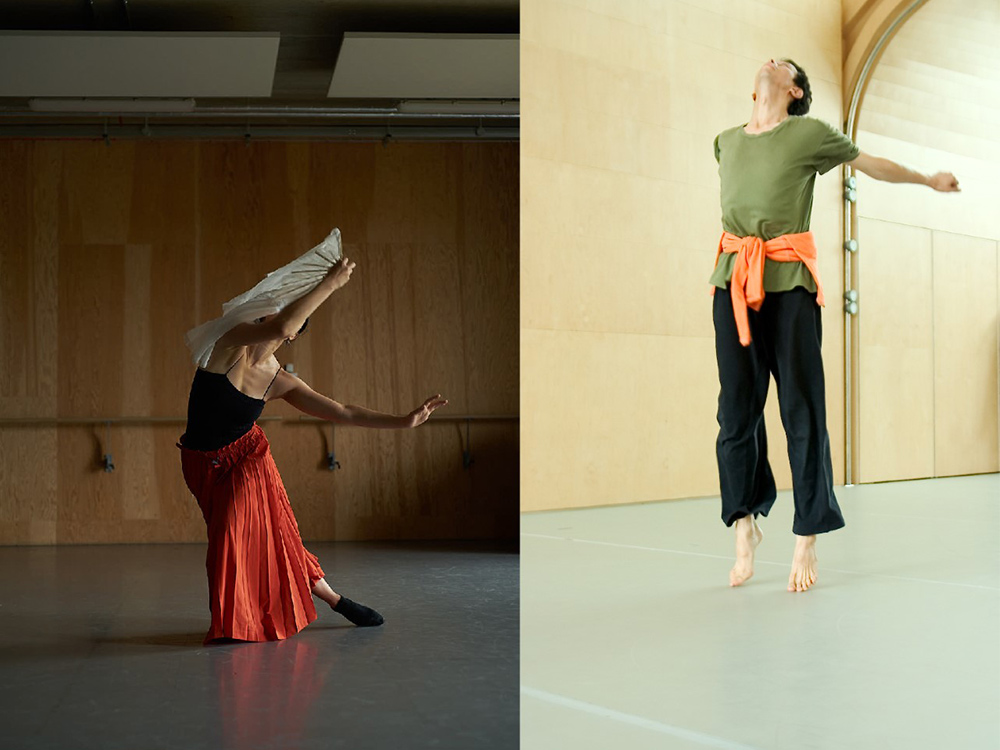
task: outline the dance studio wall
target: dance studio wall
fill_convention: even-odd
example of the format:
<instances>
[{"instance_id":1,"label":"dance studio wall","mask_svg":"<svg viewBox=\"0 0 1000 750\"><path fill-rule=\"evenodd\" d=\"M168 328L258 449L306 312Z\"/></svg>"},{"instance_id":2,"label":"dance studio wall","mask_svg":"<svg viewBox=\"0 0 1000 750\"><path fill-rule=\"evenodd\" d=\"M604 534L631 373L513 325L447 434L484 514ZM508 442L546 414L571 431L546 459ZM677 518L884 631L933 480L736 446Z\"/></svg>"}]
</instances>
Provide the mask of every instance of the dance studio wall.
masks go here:
<instances>
[{"instance_id":1,"label":"dance studio wall","mask_svg":"<svg viewBox=\"0 0 1000 750\"><path fill-rule=\"evenodd\" d=\"M5 142L0 143L0 418L184 417L193 368L182 334L197 323L220 314L222 303L320 241L335 225L341 229L347 255L359 262L353 280L314 314L308 333L278 353L311 385L339 400L404 414L438 391L451 401L438 415L517 415L518 144L422 144L119 142ZM305 539L500 538L515 535L518 491L518 426L515 420L471 424L472 467L463 469L464 424L432 423L408 432L336 428L334 447L341 469L328 472L325 457L331 428L298 421L299 412L278 401L263 412L288 421L263 422ZM184 423L111 427L108 446L104 427L0 427L0 544L204 541L204 522L181 477L177 441ZM99 458L110 448L116 471L104 473Z\"/></svg>"},{"instance_id":2,"label":"dance studio wall","mask_svg":"<svg viewBox=\"0 0 1000 750\"><path fill-rule=\"evenodd\" d=\"M522 510L534 510L639 502L717 494L719 485L715 456L717 380L708 280L721 230L717 168L711 145L717 132L748 120L755 73L772 56L791 56L809 73L814 95L812 114L838 126L841 122L841 4L839 0L715 0L694 3L677 0L534 0L521 6L522 94L522 273L521 278L522 436ZM829 422L836 482L843 479L843 364L841 187L839 169L818 178L813 217L828 305L823 315ZM790 474L773 389L766 416L772 460L780 486L790 487Z\"/></svg>"},{"instance_id":3,"label":"dance studio wall","mask_svg":"<svg viewBox=\"0 0 1000 750\"><path fill-rule=\"evenodd\" d=\"M862 149L928 171L954 171L963 189L959 194L937 194L924 187L888 185L859 175L858 195L859 233L859 469L862 482L992 472L1000 469L998 450L998 301L1000 297L997 208L1000 203L1000 138L996 135L1000 117L1000 8L994 0L928 0L894 35L875 68L861 106L857 139Z\"/></svg>"},{"instance_id":4,"label":"dance studio wall","mask_svg":"<svg viewBox=\"0 0 1000 750\"><path fill-rule=\"evenodd\" d=\"M915 2L923 2L927 0L842 0L843 76L843 100L846 114L849 107L851 98L866 62L884 32L890 28Z\"/></svg>"}]
</instances>

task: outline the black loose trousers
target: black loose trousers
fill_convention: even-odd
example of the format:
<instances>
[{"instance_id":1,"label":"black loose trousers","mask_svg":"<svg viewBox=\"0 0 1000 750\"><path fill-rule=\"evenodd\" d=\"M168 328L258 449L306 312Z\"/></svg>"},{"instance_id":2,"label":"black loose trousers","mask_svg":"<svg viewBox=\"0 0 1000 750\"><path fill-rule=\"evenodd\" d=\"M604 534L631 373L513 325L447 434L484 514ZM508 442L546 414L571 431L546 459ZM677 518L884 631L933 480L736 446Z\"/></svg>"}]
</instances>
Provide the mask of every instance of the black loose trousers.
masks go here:
<instances>
[{"instance_id":1,"label":"black loose trousers","mask_svg":"<svg viewBox=\"0 0 1000 750\"><path fill-rule=\"evenodd\" d=\"M759 312L748 310L752 341L746 348L740 344L729 289L716 289L713 312L720 385L717 450L722 500L722 520L730 527L739 517L768 513L776 497L775 481L767 459L767 444L763 412L771 374L776 380L781 418L786 434L792 475L795 511L792 533L805 536L839 529L845 525L832 485L832 465L826 420L824 375L821 356L821 312L814 294L800 287L784 292L767 292Z\"/></svg>"}]
</instances>

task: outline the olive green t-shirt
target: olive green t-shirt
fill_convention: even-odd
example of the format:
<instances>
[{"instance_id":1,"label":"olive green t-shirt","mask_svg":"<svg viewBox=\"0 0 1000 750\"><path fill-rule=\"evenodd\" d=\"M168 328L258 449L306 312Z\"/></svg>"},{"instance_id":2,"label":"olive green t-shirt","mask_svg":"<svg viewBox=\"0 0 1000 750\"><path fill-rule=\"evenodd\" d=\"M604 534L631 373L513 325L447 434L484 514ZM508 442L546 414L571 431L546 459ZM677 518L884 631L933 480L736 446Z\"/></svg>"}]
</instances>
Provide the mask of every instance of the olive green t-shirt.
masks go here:
<instances>
[{"instance_id":1,"label":"olive green t-shirt","mask_svg":"<svg viewBox=\"0 0 1000 750\"><path fill-rule=\"evenodd\" d=\"M722 226L725 230L739 236L757 236L765 241L786 234L809 231L815 176L857 157L860 151L850 138L822 120L806 116L789 116L771 130L757 134L748 134L742 125L725 130L716 137L714 147L721 183ZM786 291L801 285L811 292L816 292L816 284L804 263L765 260L763 283L765 292ZM736 255L723 253L710 279L711 284L724 289L731 276Z\"/></svg>"}]
</instances>

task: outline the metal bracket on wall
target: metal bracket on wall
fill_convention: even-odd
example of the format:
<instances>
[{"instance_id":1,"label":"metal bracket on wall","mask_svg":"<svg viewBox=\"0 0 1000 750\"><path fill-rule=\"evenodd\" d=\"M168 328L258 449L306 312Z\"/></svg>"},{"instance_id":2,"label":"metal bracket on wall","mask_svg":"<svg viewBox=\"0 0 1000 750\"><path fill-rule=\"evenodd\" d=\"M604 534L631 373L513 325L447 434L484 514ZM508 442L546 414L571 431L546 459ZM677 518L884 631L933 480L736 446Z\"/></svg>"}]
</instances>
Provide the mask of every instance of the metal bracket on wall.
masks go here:
<instances>
[{"instance_id":1,"label":"metal bracket on wall","mask_svg":"<svg viewBox=\"0 0 1000 750\"><path fill-rule=\"evenodd\" d=\"M857 181L855 175L849 175L844 181L844 199L849 202L852 203L856 202L857 198Z\"/></svg>"},{"instance_id":2,"label":"metal bracket on wall","mask_svg":"<svg viewBox=\"0 0 1000 750\"><path fill-rule=\"evenodd\" d=\"M859 308L859 296L857 290L851 289L844 294L845 303L844 308L845 312L851 315L857 315Z\"/></svg>"},{"instance_id":3,"label":"metal bracket on wall","mask_svg":"<svg viewBox=\"0 0 1000 750\"><path fill-rule=\"evenodd\" d=\"M110 473L113 472L115 468L110 450L110 432L111 422L107 421L105 424L105 440L104 447L105 451L103 457L103 468L106 473Z\"/></svg>"},{"instance_id":4,"label":"metal bracket on wall","mask_svg":"<svg viewBox=\"0 0 1000 750\"><path fill-rule=\"evenodd\" d=\"M327 464L327 469L332 472L338 469L342 468L340 462L336 460L335 451L335 427L331 422L330 429L330 436L329 449L326 456Z\"/></svg>"}]
</instances>

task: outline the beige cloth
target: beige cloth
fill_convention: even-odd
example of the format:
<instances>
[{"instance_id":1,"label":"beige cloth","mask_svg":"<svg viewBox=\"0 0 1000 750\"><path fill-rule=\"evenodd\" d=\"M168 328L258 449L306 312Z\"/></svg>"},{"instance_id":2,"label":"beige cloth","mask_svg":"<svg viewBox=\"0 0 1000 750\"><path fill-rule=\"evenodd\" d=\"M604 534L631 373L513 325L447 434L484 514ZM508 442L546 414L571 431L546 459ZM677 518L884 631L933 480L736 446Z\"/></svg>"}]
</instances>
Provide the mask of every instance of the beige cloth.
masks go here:
<instances>
[{"instance_id":1,"label":"beige cloth","mask_svg":"<svg viewBox=\"0 0 1000 750\"><path fill-rule=\"evenodd\" d=\"M340 230L335 227L322 242L293 261L270 273L252 289L232 299L223 305L223 315L188 331L185 336L185 341L192 353L192 358L197 367L206 367L218 340L229 331L238 325L251 322L261 317L276 314L293 301L303 296L315 288L342 256Z\"/></svg>"}]
</instances>

